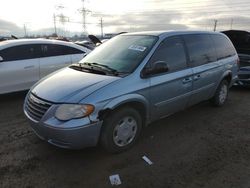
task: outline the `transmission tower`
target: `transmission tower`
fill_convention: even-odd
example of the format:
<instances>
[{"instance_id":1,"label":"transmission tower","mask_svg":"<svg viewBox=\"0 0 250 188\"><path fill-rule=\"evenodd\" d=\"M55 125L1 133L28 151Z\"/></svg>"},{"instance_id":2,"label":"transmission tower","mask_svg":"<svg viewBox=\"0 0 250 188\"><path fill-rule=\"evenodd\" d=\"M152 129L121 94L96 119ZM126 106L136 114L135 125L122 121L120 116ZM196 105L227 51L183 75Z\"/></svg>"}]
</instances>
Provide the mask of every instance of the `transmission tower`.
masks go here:
<instances>
[{"instance_id":1,"label":"transmission tower","mask_svg":"<svg viewBox=\"0 0 250 188\"><path fill-rule=\"evenodd\" d=\"M83 23L83 31L86 32L87 32L86 21L87 14L91 12L91 11L85 8L85 0L82 0L82 8L78 10L82 15Z\"/></svg>"}]
</instances>

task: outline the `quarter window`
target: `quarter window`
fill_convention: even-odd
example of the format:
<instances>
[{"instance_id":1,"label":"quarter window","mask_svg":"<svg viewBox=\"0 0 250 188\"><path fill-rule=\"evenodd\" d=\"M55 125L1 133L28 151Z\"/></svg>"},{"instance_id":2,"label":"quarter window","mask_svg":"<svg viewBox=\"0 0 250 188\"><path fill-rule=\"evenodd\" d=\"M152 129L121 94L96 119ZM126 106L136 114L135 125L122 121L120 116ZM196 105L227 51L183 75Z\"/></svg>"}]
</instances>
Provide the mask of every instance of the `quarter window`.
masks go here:
<instances>
[{"instance_id":1,"label":"quarter window","mask_svg":"<svg viewBox=\"0 0 250 188\"><path fill-rule=\"evenodd\" d=\"M183 36L184 39L189 53L190 63L191 66L197 66L202 65L207 63L216 61L216 53L214 48L213 47L210 36L206 34L197 34L193 35L187 35Z\"/></svg>"},{"instance_id":2,"label":"quarter window","mask_svg":"<svg viewBox=\"0 0 250 188\"><path fill-rule=\"evenodd\" d=\"M217 54L217 58L218 60L221 59L232 56L234 56L236 53L232 44L227 38L222 35L218 35L218 34L216 35L212 35L212 38L214 42Z\"/></svg>"},{"instance_id":3,"label":"quarter window","mask_svg":"<svg viewBox=\"0 0 250 188\"><path fill-rule=\"evenodd\" d=\"M185 49L182 40L178 37L172 37L174 38L169 38L163 41L157 49L153 55L150 61L152 66L155 62L162 61L163 61L167 63L169 70L169 72L173 72L178 70L186 68L186 58Z\"/></svg>"}]
</instances>

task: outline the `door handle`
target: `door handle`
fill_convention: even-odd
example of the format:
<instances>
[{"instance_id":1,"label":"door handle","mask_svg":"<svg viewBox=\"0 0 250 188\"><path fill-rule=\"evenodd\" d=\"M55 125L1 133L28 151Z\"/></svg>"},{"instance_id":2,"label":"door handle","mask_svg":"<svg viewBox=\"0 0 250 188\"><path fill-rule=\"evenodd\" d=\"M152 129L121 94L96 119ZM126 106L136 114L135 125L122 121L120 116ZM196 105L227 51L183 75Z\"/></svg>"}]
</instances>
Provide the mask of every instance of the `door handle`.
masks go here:
<instances>
[{"instance_id":1,"label":"door handle","mask_svg":"<svg viewBox=\"0 0 250 188\"><path fill-rule=\"evenodd\" d=\"M190 77L183 79L182 83L183 81L183 85L184 84L188 83L192 81L192 78Z\"/></svg>"},{"instance_id":2,"label":"door handle","mask_svg":"<svg viewBox=\"0 0 250 188\"><path fill-rule=\"evenodd\" d=\"M33 65L29 66L25 66L24 69L30 69L36 67Z\"/></svg>"},{"instance_id":3,"label":"door handle","mask_svg":"<svg viewBox=\"0 0 250 188\"><path fill-rule=\"evenodd\" d=\"M194 77L194 81L199 80L201 77L201 75L195 75Z\"/></svg>"}]
</instances>

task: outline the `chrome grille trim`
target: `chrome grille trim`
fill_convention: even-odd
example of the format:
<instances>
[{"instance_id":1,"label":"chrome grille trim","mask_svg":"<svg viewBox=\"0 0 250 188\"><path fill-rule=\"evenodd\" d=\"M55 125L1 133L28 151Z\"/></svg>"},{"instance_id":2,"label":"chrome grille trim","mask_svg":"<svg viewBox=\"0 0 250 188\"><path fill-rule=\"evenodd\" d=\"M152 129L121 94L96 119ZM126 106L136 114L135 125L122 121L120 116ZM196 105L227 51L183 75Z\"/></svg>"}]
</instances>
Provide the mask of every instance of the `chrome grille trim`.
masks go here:
<instances>
[{"instance_id":1,"label":"chrome grille trim","mask_svg":"<svg viewBox=\"0 0 250 188\"><path fill-rule=\"evenodd\" d=\"M27 113L32 119L36 121L40 121L41 119L50 107L51 107L52 103L46 101L38 97L31 93L30 93L26 100L25 109Z\"/></svg>"}]
</instances>

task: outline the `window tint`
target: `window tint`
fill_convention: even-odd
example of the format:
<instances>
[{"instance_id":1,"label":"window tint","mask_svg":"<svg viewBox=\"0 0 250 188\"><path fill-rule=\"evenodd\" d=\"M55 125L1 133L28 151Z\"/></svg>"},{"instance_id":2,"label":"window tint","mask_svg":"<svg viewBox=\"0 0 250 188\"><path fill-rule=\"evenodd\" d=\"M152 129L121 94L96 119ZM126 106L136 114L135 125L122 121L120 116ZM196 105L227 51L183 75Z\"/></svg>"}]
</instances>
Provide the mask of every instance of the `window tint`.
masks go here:
<instances>
[{"instance_id":1,"label":"window tint","mask_svg":"<svg viewBox=\"0 0 250 188\"><path fill-rule=\"evenodd\" d=\"M163 61L167 63L169 70L169 72L171 72L185 68L186 68L186 58L185 49L182 40L178 37L172 37L174 38L169 38L164 41L160 45L156 50L152 57L150 61L151 65L156 62L159 61Z\"/></svg>"},{"instance_id":2,"label":"window tint","mask_svg":"<svg viewBox=\"0 0 250 188\"><path fill-rule=\"evenodd\" d=\"M70 54L84 54L87 53L76 48L71 47L67 47L70 52Z\"/></svg>"},{"instance_id":3,"label":"window tint","mask_svg":"<svg viewBox=\"0 0 250 188\"><path fill-rule=\"evenodd\" d=\"M225 37L222 35L211 35L212 38L214 42L217 54L217 59L221 59L235 55L235 51L233 46L231 42Z\"/></svg>"},{"instance_id":4,"label":"window tint","mask_svg":"<svg viewBox=\"0 0 250 188\"><path fill-rule=\"evenodd\" d=\"M43 57L58 56L63 55L78 54L82 54L86 53L82 51L72 47L62 45L52 44L43 44L42 47L43 53Z\"/></svg>"},{"instance_id":5,"label":"window tint","mask_svg":"<svg viewBox=\"0 0 250 188\"><path fill-rule=\"evenodd\" d=\"M40 45L36 44L31 44L33 45L22 45L11 47L4 49L0 52L0 56L5 60L3 61L10 61L21 60L30 59L39 58L40 54L41 54Z\"/></svg>"},{"instance_id":6,"label":"window tint","mask_svg":"<svg viewBox=\"0 0 250 188\"><path fill-rule=\"evenodd\" d=\"M205 34L196 34L194 35L187 35L183 36L189 53L190 61L191 66L197 66L202 65L207 63L216 61L217 60L216 55L215 48L214 50L213 44L209 35Z\"/></svg>"}]
</instances>

